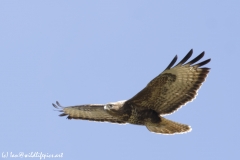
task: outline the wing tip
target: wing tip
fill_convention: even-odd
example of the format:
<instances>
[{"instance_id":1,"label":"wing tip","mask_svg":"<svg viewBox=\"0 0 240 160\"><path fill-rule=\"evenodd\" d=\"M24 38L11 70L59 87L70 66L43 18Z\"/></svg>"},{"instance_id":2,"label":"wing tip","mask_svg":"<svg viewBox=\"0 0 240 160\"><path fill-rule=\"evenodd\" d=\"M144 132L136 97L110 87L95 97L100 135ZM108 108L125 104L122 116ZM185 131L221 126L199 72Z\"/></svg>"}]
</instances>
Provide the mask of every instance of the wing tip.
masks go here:
<instances>
[{"instance_id":1,"label":"wing tip","mask_svg":"<svg viewBox=\"0 0 240 160\"><path fill-rule=\"evenodd\" d=\"M195 66L200 67L207 64L211 61L211 57L210 59L208 59L199 63L194 65ZM210 69L210 68L209 67L209 69Z\"/></svg>"},{"instance_id":2,"label":"wing tip","mask_svg":"<svg viewBox=\"0 0 240 160\"><path fill-rule=\"evenodd\" d=\"M52 106L57 109L59 109L54 111L64 112L63 108L64 109L63 105L62 107L58 101L57 100L55 105L55 103L52 103ZM63 113L62 113L58 116L63 117L61 116L66 116L69 114Z\"/></svg>"},{"instance_id":3,"label":"wing tip","mask_svg":"<svg viewBox=\"0 0 240 160\"><path fill-rule=\"evenodd\" d=\"M52 103L52 106L57 109L63 109L64 108L57 100L55 105L55 103Z\"/></svg>"},{"instance_id":4,"label":"wing tip","mask_svg":"<svg viewBox=\"0 0 240 160\"><path fill-rule=\"evenodd\" d=\"M59 109L57 105L53 103L52 102L52 106L57 109Z\"/></svg>"},{"instance_id":5,"label":"wing tip","mask_svg":"<svg viewBox=\"0 0 240 160\"><path fill-rule=\"evenodd\" d=\"M170 63L165 70L167 70L171 68L176 62L178 58L178 56L176 54L175 56L171 62Z\"/></svg>"},{"instance_id":6,"label":"wing tip","mask_svg":"<svg viewBox=\"0 0 240 160\"><path fill-rule=\"evenodd\" d=\"M176 66L189 65L189 66L193 64L195 65L192 66L200 67L210 62L211 60L212 59L208 59L204 61L197 64L194 64L195 63L204 57L205 53L205 51L204 51L201 53L196 57L190 61L188 63L184 64L192 55L193 53L193 49L191 49L181 61L176 65L175 64L175 68ZM175 57L165 70L169 69L173 66L177 59L174 59L178 56L176 55Z\"/></svg>"},{"instance_id":7,"label":"wing tip","mask_svg":"<svg viewBox=\"0 0 240 160\"><path fill-rule=\"evenodd\" d=\"M176 66L178 66L182 65L191 57L193 53L193 49L191 49L186 55Z\"/></svg>"},{"instance_id":8,"label":"wing tip","mask_svg":"<svg viewBox=\"0 0 240 160\"><path fill-rule=\"evenodd\" d=\"M69 115L65 113L63 113L59 115L60 117Z\"/></svg>"}]
</instances>

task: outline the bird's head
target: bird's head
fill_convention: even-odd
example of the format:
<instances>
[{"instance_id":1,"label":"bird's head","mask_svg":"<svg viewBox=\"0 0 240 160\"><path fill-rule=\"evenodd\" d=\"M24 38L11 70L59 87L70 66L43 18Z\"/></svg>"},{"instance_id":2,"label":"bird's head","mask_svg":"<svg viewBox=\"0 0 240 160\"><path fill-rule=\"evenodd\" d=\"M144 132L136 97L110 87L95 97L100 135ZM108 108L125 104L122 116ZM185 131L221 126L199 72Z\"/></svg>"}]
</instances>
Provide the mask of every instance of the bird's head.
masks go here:
<instances>
[{"instance_id":1,"label":"bird's head","mask_svg":"<svg viewBox=\"0 0 240 160\"><path fill-rule=\"evenodd\" d=\"M119 102L115 102L107 103L104 107L105 110L111 111L115 112L113 111L119 111L123 105L125 101L117 101Z\"/></svg>"}]
</instances>

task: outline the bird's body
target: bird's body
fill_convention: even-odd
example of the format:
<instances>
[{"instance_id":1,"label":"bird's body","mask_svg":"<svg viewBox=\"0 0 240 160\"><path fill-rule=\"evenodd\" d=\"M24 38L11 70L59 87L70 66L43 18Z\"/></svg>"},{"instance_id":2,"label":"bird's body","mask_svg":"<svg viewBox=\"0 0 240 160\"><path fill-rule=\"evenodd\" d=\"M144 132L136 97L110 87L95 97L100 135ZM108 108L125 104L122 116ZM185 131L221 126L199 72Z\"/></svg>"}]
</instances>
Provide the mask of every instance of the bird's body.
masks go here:
<instances>
[{"instance_id":1,"label":"bird's body","mask_svg":"<svg viewBox=\"0 0 240 160\"><path fill-rule=\"evenodd\" d=\"M209 68L199 68L211 61L209 59L197 64L193 64L203 57L204 52L186 64L183 64L192 56L192 49L175 67L171 68L177 60L177 55L172 61L166 69L159 75L151 81L149 83L146 87L129 100L116 102L105 104L94 104L63 107L57 102L57 105L53 103L53 106L63 112L60 116L68 116L67 119L77 119L108 122L123 124L128 123L138 125L144 125L152 132L166 134L184 133L191 130L190 126L168 120L161 116L172 113L196 97L197 91L206 77L209 71Z\"/></svg>"}]
</instances>

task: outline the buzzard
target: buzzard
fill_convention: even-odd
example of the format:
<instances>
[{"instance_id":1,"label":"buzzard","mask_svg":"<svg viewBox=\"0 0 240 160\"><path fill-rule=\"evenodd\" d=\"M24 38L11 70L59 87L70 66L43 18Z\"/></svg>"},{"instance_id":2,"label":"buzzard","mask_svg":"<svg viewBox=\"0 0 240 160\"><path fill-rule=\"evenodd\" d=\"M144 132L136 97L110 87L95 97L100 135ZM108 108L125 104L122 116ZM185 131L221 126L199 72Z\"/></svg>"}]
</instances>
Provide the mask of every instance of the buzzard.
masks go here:
<instances>
[{"instance_id":1,"label":"buzzard","mask_svg":"<svg viewBox=\"0 0 240 160\"><path fill-rule=\"evenodd\" d=\"M183 133L191 131L191 127L187 125L175 122L164 118L163 115L171 114L184 105L195 98L200 87L209 73L210 68L199 68L202 66L210 62L211 58L196 64L204 55L204 51L199 55L187 63L185 63L191 56L194 50L190 50L188 53L176 66L172 67L177 60L177 54L164 71L146 85L147 86L134 96L128 100L115 102L104 104L94 104L80 105L64 107L57 101L56 104L51 104L56 108L63 113L58 116L67 116L67 119L77 119L95 121L116 123L123 124L128 123L138 125L145 125L149 131L156 133L167 134L172 134Z\"/></svg>"}]
</instances>

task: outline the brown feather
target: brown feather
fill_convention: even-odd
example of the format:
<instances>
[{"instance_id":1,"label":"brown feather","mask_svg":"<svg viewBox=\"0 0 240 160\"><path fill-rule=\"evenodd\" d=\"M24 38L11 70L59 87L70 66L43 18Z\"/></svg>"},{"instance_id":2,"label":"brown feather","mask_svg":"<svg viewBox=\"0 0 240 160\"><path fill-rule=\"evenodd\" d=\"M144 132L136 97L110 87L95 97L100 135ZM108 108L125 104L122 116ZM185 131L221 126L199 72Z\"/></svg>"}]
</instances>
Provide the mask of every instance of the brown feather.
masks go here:
<instances>
[{"instance_id":1,"label":"brown feather","mask_svg":"<svg viewBox=\"0 0 240 160\"><path fill-rule=\"evenodd\" d=\"M172 113L183 105L195 98L198 90L204 81L210 69L208 68L199 68L199 67L208 63L211 60L209 59L199 63L192 66L190 65L198 61L204 56L204 51L198 56L191 61L184 65L184 64L190 57L192 53L191 50L183 59L180 63L174 67L166 70L159 75L150 82L143 90L136 94L133 98L129 99L126 103L132 104L144 109L146 108L155 110L157 112L161 115L168 114Z\"/></svg>"},{"instance_id":2,"label":"brown feather","mask_svg":"<svg viewBox=\"0 0 240 160\"><path fill-rule=\"evenodd\" d=\"M56 104L53 104L54 107L60 109L59 112L65 112L59 115L60 116L67 116L67 119L78 119L94 121L106 122L119 123L126 123L118 117L115 117L111 115L105 110L104 109L104 105L93 104L85 105L78 105L74 106L64 107L59 104L59 102L56 102ZM62 108L59 108L60 107Z\"/></svg>"}]
</instances>

